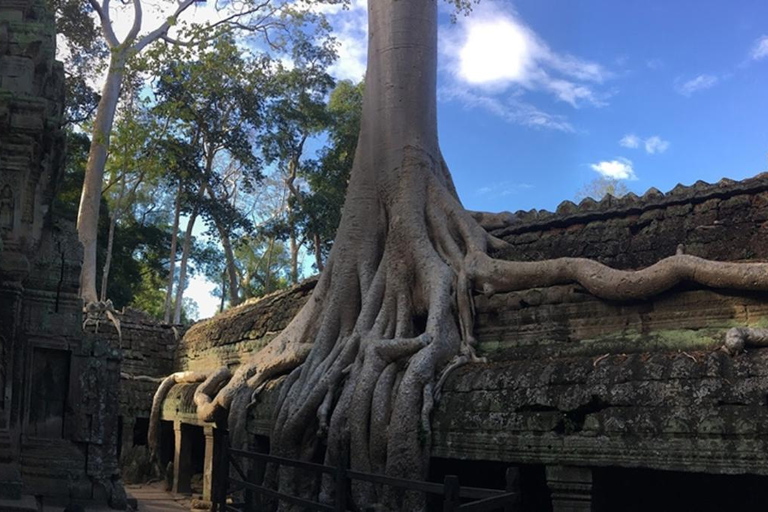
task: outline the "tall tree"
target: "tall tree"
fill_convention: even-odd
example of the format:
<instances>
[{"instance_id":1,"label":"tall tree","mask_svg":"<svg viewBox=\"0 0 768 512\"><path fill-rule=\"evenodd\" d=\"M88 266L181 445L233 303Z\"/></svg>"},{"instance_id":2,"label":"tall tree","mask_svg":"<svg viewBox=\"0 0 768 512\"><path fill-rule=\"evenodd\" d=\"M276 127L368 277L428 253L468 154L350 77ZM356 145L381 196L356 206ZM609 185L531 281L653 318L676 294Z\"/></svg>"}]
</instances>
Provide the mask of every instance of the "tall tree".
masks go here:
<instances>
[{"instance_id":1,"label":"tall tree","mask_svg":"<svg viewBox=\"0 0 768 512\"><path fill-rule=\"evenodd\" d=\"M327 40L321 45L316 45L305 37L299 36L293 45L291 66L287 68L280 63L272 81L272 92L266 115L267 129L261 139L264 154L268 163L276 163L289 194L285 222L290 243L291 259L291 277L294 284L299 281L298 260L300 248L303 244L299 227L299 212L307 210L303 202L304 196L299 178L303 173L305 144L307 139L325 130L329 121L325 105L325 98L334 81L327 72L327 67L337 58L333 42Z\"/></svg>"},{"instance_id":2,"label":"tall tree","mask_svg":"<svg viewBox=\"0 0 768 512\"><path fill-rule=\"evenodd\" d=\"M93 121L91 143L77 221L78 235L84 249L80 288L81 297L88 302L96 301L96 249L101 188L115 114L121 93L121 88L129 61L158 40L187 47L196 47L198 43L215 39L222 34L235 29L261 36L272 45L274 41L272 35L274 31L283 31L294 22L303 24L312 18L306 2L295 3L289 0L268 0L251 4L239 4L232 14L211 25L193 27L187 40L182 41L168 36L169 29L179 23L179 18L196 0L182 0L176 4L175 10L157 27L144 35L140 35L143 19L143 0L132 0L133 14L133 25L121 42L116 35L110 8L110 0L89 0L89 4L99 19L103 38L109 50L109 62L106 77ZM326 0L332 4L343 0Z\"/></svg>"},{"instance_id":3,"label":"tall tree","mask_svg":"<svg viewBox=\"0 0 768 512\"><path fill-rule=\"evenodd\" d=\"M239 231L249 231L249 221L236 207L236 197L240 190L250 191L261 177L260 160L255 156L253 146L254 132L260 128L264 86L271 63L266 57L250 57L238 48L232 37L222 36L211 42L209 49L191 54L182 48L168 47L159 61L164 63L156 89L158 104L154 109L173 120L173 131L185 140L184 144L199 154L196 171L189 175L197 191L189 196L192 200L182 252L175 306L174 321L178 321L185 285L187 262L191 248L191 238L196 220L200 215L209 223L220 239L225 251L231 306L239 303L239 282L231 237Z\"/></svg>"},{"instance_id":4,"label":"tall tree","mask_svg":"<svg viewBox=\"0 0 768 512\"><path fill-rule=\"evenodd\" d=\"M306 181L309 188L302 202L299 212L302 230L315 256L315 266L318 271L322 271L340 223L342 208L356 149L362 111L363 83L354 84L350 81L340 81L331 93L327 107L329 122L327 133L328 142L320 151L317 159L304 165L302 176Z\"/></svg>"},{"instance_id":5,"label":"tall tree","mask_svg":"<svg viewBox=\"0 0 768 512\"><path fill-rule=\"evenodd\" d=\"M195 398L200 418L211 420L220 408L228 409L232 442L247 443L245 420L254 389L278 375L288 375L282 383L271 438L271 449L276 455L309 459L320 455L325 444L325 461L331 465L347 461L354 469L422 479L426 476L430 439L430 413L447 371L474 359L472 292L490 293L577 281L598 297L620 300L648 297L687 279L711 286L768 291L768 265L712 262L686 255L675 255L638 272L615 271L590 260L568 258L539 262L513 262L492 259L488 253L505 245L485 231L480 222L495 220L491 214L474 215L461 206L438 144L436 118L437 4L434 0L377 0L368 2L369 22L368 66L360 135L340 226L332 252L312 296L288 327L231 375L226 367L211 373L198 389ZM424 507L420 497L366 484L352 486L352 499L360 507L382 502L391 510L418 510ZM267 483L291 494L313 494L318 486L288 467L269 473ZM323 481L319 498L325 501L334 495L333 482Z\"/></svg>"}]
</instances>

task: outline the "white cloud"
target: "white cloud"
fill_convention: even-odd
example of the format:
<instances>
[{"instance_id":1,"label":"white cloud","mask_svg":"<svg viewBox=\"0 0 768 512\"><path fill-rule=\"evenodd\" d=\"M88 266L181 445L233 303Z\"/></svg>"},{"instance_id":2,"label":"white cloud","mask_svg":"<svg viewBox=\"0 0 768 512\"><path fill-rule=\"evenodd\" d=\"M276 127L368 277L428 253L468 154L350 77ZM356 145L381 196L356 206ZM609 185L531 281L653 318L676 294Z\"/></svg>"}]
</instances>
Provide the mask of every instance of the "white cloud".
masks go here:
<instances>
[{"instance_id":1,"label":"white cloud","mask_svg":"<svg viewBox=\"0 0 768 512\"><path fill-rule=\"evenodd\" d=\"M189 297L197 303L199 318L202 319L212 317L218 312L220 304L220 299L213 295L216 285L201 275L195 275L190 278L188 286L185 292L185 297Z\"/></svg>"},{"instance_id":2,"label":"white cloud","mask_svg":"<svg viewBox=\"0 0 768 512\"><path fill-rule=\"evenodd\" d=\"M600 107L605 105L609 94L599 90L599 85L615 75L600 64L569 54L556 52L509 8L502 8L499 2L488 1L479 4L471 15L458 21L457 25L441 32L440 39L441 66L455 82L451 87L464 89L464 100L469 95L476 95L479 99L474 103L487 105L489 98L507 105L503 97L511 95L519 96L529 92L542 91L550 94L555 99L577 108L587 105ZM529 115L518 116L520 108L515 108L515 118L524 120L524 124L532 125ZM573 130L562 117L556 124L561 129ZM507 108L499 109L501 117L509 118ZM543 124L551 124L549 115ZM540 115L540 109L527 105L535 110ZM515 100L515 105L519 107L519 100Z\"/></svg>"},{"instance_id":3,"label":"white cloud","mask_svg":"<svg viewBox=\"0 0 768 512\"><path fill-rule=\"evenodd\" d=\"M619 145L626 148L636 149L642 146L648 154L659 154L664 152L668 149L670 144L669 141L662 139L660 136L656 135L643 139L634 134L627 134L619 140Z\"/></svg>"},{"instance_id":4,"label":"white cloud","mask_svg":"<svg viewBox=\"0 0 768 512\"><path fill-rule=\"evenodd\" d=\"M654 70L661 68L663 66L663 62L661 59L655 58L654 59L650 59L646 61L646 65L649 69Z\"/></svg>"},{"instance_id":5,"label":"white cloud","mask_svg":"<svg viewBox=\"0 0 768 512\"><path fill-rule=\"evenodd\" d=\"M513 95L502 97L479 93L469 92L465 88L455 87L443 87L438 90L438 99L442 101L457 101L461 103L467 108L479 108L497 116L512 124L517 124L534 128L552 130L564 132L575 132L574 128L563 116L542 111L534 106L522 101Z\"/></svg>"},{"instance_id":6,"label":"white cloud","mask_svg":"<svg viewBox=\"0 0 768 512\"><path fill-rule=\"evenodd\" d=\"M679 79L675 81L675 88L677 92L687 97L691 96L693 93L710 88L717 84L719 80L717 76L705 74L700 74L694 78L683 82Z\"/></svg>"},{"instance_id":7,"label":"white cloud","mask_svg":"<svg viewBox=\"0 0 768 512\"><path fill-rule=\"evenodd\" d=\"M615 179L636 180L637 178L633 168L633 164L630 160L623 158L616 158L618 159L607 161L601 161L595 164L591 164L590 167L601 175L608 178Z\"/></svg>"},{"instance_id":8,"label":"white cloud","mask_svg":"<svg viewBox=\"0 0 768 512\"><path fill-rule=\"evenodd\" d=\"M620 138L619 144L623 147L630 148L634 149L639 147L641 142L640 138L633 134L626 134L621 140Z\"/></svg>"},{"instance_id":9,"label":"white cloud","mask_svg":"<svg viewBox=\"0 0 768 512\"><path fill-rule=\"evenodd\" d=\"M496 183L491 186L484 186L479 188L475 191L475 195L480 196L495 196L502 197L516 194L522 191L534 188L534 186L527 183L518 183L507 181Z\"/></svg>"},{"instance_id":10,"label":"white cloud","mask_svg":"<svg viewBox=\"0 0 768 512\"><path fill-rule=\"evenodd\" d=\"M670 145L669 141L664 140L657 136L652 136L645 140L644 146L647 153L652 154L662 153L666 151Z\"/></svg>"},{"instance_id":11,"label":"white cloud","mask_svg":"<svg viewBox=\"0 0 768 512\"><path fill-rule=\"evenodd\" d=\"M750 57L754 60L760 60L768 57L768 36L764 35L757 40L754 45L750 53Z\"/></svg>"},{"instance_id":12,"label":"white cloud","mask_svg":"<svg viewBox=\"0 0 768 512\"><path fill-rule=\"evenodd\" d=\"M464 81L470 84L491 84L523 81L530 72L530 68L533 64L533 39L524 28L509 19L501 18L499 19L482 21L468 24L466 28L466 41L459 51L458 60L459 64L458 75Z\"/></svg>"},{"instance_id":13,"label":"white cloud","mask_svg":"<svg viewBox=\"0 0 768 512\"><path fill-rule=\"evenodd\" d=\"M333 28L333 35L339 43L337 50L339 59L329 68L330 73L337 79L348 79L357 82L363 79L367 68L367 32L368 28L367 15L367 0L353 0L347 9L341 9L338 4L325 5L318 3L318 9L324 12Z\"/></svg>"}]
</instances>

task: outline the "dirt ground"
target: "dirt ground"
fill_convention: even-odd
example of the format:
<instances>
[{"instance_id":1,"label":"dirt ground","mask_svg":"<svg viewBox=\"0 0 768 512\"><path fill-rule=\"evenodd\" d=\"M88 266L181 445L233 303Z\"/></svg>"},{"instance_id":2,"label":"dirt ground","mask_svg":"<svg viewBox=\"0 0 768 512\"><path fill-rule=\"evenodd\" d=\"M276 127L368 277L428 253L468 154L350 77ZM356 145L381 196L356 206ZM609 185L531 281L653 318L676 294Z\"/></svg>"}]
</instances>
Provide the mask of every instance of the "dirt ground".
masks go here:
<instances>
[{"instance_id":1,"label":"dirt ground","mask_svg":"<svg viewBox=\"0 0 768 512\"><path fill-rule=\"evenodd\" d=\"M182 511L189 512L191 508L191 500L189 496L178 496L166 491L164 482L157 482L157 483L137 485L126 485L126 491L130 497L136 498L138 505L138 512L178 512Z\"/></svg>"}]
</instances>

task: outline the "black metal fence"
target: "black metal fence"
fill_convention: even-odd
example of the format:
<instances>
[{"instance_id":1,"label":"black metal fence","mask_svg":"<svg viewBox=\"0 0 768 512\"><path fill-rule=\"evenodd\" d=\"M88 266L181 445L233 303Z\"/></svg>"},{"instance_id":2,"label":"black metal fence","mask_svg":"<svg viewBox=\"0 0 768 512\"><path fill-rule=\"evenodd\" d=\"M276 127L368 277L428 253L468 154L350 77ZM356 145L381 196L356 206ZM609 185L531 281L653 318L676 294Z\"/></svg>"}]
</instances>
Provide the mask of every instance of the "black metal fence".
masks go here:
<instances>
[{"instance_id":1,"label":"black metal fence","mask_svg":"<svg viewBox=\"0 0 768 512\"><path fill-rule=\"evenodd\" d=\"M461 486L458 477L452 475L446 476L442 484L438 483L410 480L350 470L341 465L334 467L229 448L225 432L219 432L218 452L214 465L213 486L214 512L258 512L254 507L255 497L286 501L312 511L346 512L350 485L352 481L368 482L442 497L442 512L485 512L501 510L505 512L516 512L520 510L519 473L516 468L508 468L506 475L506 490L500 490ZM331 475L335 484L335 500L333 505L325 504L286 494L251 482L238 461L243 459L249 459L261 464L269 463L293 467L319 475ZM228 502L228 497L239 490L244 496L244 503ZM230 466L234 471L237 477L230 476Z\"/></svg>"}]
</instances>

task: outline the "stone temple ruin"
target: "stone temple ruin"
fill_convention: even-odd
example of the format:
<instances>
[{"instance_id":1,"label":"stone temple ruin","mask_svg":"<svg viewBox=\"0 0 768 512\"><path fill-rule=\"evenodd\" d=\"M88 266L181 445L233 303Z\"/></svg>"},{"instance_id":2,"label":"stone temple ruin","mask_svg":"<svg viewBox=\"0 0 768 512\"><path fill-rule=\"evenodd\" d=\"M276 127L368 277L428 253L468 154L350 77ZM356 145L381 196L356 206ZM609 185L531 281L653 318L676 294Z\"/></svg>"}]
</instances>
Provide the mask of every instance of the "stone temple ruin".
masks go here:
<instances>
[{"instance_id":1,"label":"stone temple ruin","mask_svg":"<svg viewBox=\"0 0 768 512\"><path fill-rule=\"evenodd\" d=\"M61 63L55 62L55 34L53 20L41 0L0 0L0 510L37 510L39 502L52 503L74 500L125 506L125 498L116 458L120 350L101 338L83 333L82 303L77 294L82 250L73 225L56 218L51 206L63 168L64 134L61 128L65 79Z\"/></svg>"},{"instance_id":2,"label":"stone temple ruin","mask_svg":"<svg viewBox=\"0 0 768 512\"><path fill-rule=\"evenodd\" d=\"M736 326L764 326L768 320L768 305L763 294L709 289L685 284L649 300L621 303L598 300L577 284L475 297L480 355L488 357L488 363L463 366L449 378L433 414L432 479L456 473L464 485L503 487L506 467L520 467L524 511L752 510L768 501L768 349L752 348L734 356L722 350L725 331ZM690 187L679 186L665 195L652 188L645 195L561 204L556 212L517 212L518 223L494 233L511 244L510 252L495 257L522 260L537 260L568 256L590 257L620 270L643 268L683 248L686 253L716 260L763 260L768 259L768 175L740 182L698 183ZM290 290L245 304L191 327L177 347L172 371L207 371L224 365L234 367L273 338L289 321L311 294L312 279ZM186 490L194 473L208 476L215 449L214 425L198 421L192 396L197 384L176 384L162 404L161 463L173 462L175 490ZM273 406L281 380L275 380L249 410L248 432L254 451L268 450Z\"/></svg>"},{"instance_id":3,"label":"stone temple ruin","mask_svg":"<svg viewBox=\"0 0 768 512\"><path fill-rule=\"evenodd\" d=\"M523 510L532 511L758 510L768 499L768 348L750 347L735 356L722 350L725 333L732 327L768 325L768 302L764 294L682 285L651 299L620 304L595 298L577 284L475 297L479 351L489 362L464 366L450 376L433 413L431 479L455 473L464 486L503 487L506 467L520 467ZM0 0L0 510L37 510L39 503L75 501L125 507L121 477L136 482L156 470L148 459L147 442L152 396L163 378L177 371L207 371L224 366L235 367L279 333L310 296L315 280L243 305L193 326L186 333L131 310L117 314L118 323L101 316L84 323L77 293L81 251L73 226L57 218L50 209L62 168L63 70L54 60L55 39L52 20L40 0ZM645 195L561 204L556 212L517 212L518 223L493 233L512 246L498 258L529 261L569 256L591 258L618 269L641 269L679 251L719 261L768 260L768 175L739 182L699 183L663 194L651 188ZM162 403L159 462L176 493L198 492L203 501L211 500L211 473L218 440L216 425L198 420L192 396L197 384L176 384ZM274 403L282 380L271 381L249 410L247 433L254 450L268 451Z\"/></svg>"}]
</instances>

